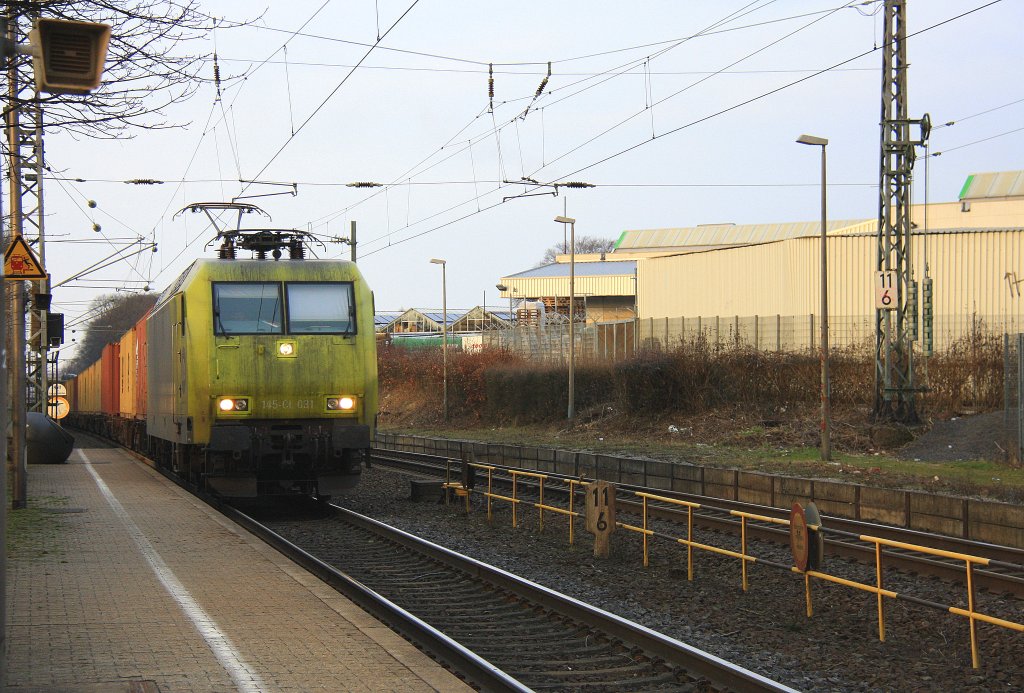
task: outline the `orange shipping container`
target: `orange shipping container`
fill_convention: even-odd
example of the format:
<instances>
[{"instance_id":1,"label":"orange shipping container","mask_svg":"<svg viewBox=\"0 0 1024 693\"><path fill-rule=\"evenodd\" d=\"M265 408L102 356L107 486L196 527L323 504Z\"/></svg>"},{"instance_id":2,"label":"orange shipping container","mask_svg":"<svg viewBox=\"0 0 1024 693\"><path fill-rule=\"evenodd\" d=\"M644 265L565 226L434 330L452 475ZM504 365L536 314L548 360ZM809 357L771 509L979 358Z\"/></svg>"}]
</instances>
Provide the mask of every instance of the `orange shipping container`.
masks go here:
<instances>
[{"instance_id":1,"label":"orange shipping container","mask_svg":"<svg viewBox=\"0 0 1024 693\"><path fill-rule=\"evenodd\" d=\"M78 407L77 411L84 414L94 414L101 412L101 373L102 361L96 361L84 370L76 379L76 398Z\"/></svg>"},{"instance_id":2,"label":"orange shipping container","mask_svg":"<svg viewBox=\"0 0 1024 693\"><path fill-rule=\"evenodd\" d=\"M137 355L134 392L136 401L134 409L136 418L145 419L147 407L148 381L147 373L148 359L147 321L149 310L135 326Z\"/></svg>"},{"instance_id":3,"label":"orange shipping container","mask_svg":"<svg viewBox=\"0 0 1024 693\"><path fill-rule=\"evenodd\" d=\"M135 414L134 408L136 400L134 391L135 379L135 373L137 366L136 343L136 333L134 327L125 332L119 341L117 353L118 363L118 386L119 392L118 399L119 409L116 413L125 418L134 418Z\"/></svg>"},{"instance_id":4,"label":"orange shipping container","mask_svg":"<svg viewBox=\"0 0 1024 693\"><path fill-rule=\"evenodd\" d=\"M106 345L103 349L100 361L100 409L102 413L117 416L120 412L120 389L119 378L120 374L119 351L119 343L112 343Z\"/></svg>"}]
</instances>

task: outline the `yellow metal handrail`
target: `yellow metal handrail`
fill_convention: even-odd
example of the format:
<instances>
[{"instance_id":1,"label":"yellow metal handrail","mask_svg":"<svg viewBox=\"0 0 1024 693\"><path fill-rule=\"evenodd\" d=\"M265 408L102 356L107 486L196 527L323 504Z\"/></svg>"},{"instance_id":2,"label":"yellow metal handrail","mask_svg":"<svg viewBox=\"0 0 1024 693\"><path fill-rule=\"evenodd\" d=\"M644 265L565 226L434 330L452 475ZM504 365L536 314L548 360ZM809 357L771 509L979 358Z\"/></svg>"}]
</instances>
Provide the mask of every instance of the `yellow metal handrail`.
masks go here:
<instances>
[{"instance_id":1,"label":"yellow metal handrail","mask_svg":"<svg viewBox=\"0 0 1024 693\"><path fill-rule=\"evenodd\" d=\"M796 567L789 567L790 571L804 575L807 617L814 615L809 579L816 578L875 594L877 598L880 640L885 641L884 597L903 599L968 618L971 643L972 667L980 668L975 622L980 621L1024 633L1024 625L984 614L975 610L974 579L973 570L975 565L989 566L994 562L987 558L867 535L858 535L858 539L875 545L876 585L862 583L815 570L801 571ZM882 546L961 561L965 562L968 609L939 604L883 588L882 571ZM648 528L648 500L685 507L688 511L686 538L671 538L676 542L687 546L688 580L693 580L692 550L696 548L741 560L743 592L748 590L747 564L760 561L747 553L746 532L747 519L789 527L789 520L732 510L728 514L741 518L741 548L739 552L699 543L693 540L693 510L704 507L700 504L643 492L634 492L642 501L642 527L621 523L617 526L643 534L643 563L646 568L649 564L648 539L656 533ZM823 532L820 525L807 525L810 531ZM779 567L786 566L761 559L760 562Z\"/></svg>"},{"instance_id":2,"label":"yellow metal handrail","mask_svg":"<svg viewBox=\"0 0 1024 693\"><path fill-rule=\"evenodd\" d=\"M727 511L729 515L740 518L740 550L736 551L695 541L693 527L694 510L702 508L722 510L713 506L642 492L633 493L642 500L642 524L638 526L616 521L616 526L642 535L643 547L643 566L649 566L649 537L660 535L648 527L649 500L687 508L687 529L685 538L662 536L687 547L687 580L693 581L693 550L697 549L741 560L741 589L748 591L748 564L759 563L804 575L807 617L813 617L811 579L815 578L877 595L879 640L885 641L885 619L883 598L902 599L965 617L969 620L972 666L980 668L976 629L978 621L1024 633L1023 624L977 612L975 606L974 583L974 566L1007 565L987 558L867 535L856 535L859 540L873 544L875 548L876 585L866 584L815 570L801 571L795 567L756 557L747 553L747 521L752 521L789 527L790 520L734 510ZM883 547L899 549L961 561L965 563L968 609L944 605L883 588ZM569 484L569 509L544 504L544 486L550 475L532 472L504 469L512 478L512 496L493 493L493 473L500 468L489 465L470 463L475 468L487 471L487 492L466 490L484 495L487 499L487 519L493 521L492 500L503 500L512 504L512 527L518 527L517 506L524 501L518 497L518 476L538 479L539 502L529 504L538 509L540 530L543 531L545 511L567 516L569 520L569 543L573 545L575 519L582 514L573 508L577 487L589 483L581 479L553 479ZM808 531L827 532L819 525L807 525ZM462 484L446 481L445 486L462 488ZM469 497L467 493L467 511L469 511Z\"/></svg>"},{"instance_id":3,"label":"yellow metal handrail","mask_svg":"<svg viewBox=\"0 0 1024 693\"><path fill-rule=\"evenodd\" d=\"M569 520L569 543L574 545L574 531L575 519L580 516L580 512L573 510L576 493L576 487L587 483L577 479L561 479L556 477L554 481L561 481L569 485L569 510L544 503L544 495L545 481L549 479L549 475L540 473L508 469L504 470L512 476L512 496L507 496L493 492L493 472L499 468L494 466L475 463L469 463L472 467L486 471L488 482L486 492L477 492L487 498L487 513L488 523L493 520L492 500L496 499L511 503L512 511L512 527L518 527L517 506L524 501L518 497L518 476L538 479L539 502L529 504L537 508L539 513L539 531L543 532L545 511L567 516Z\"/></svg>"}]
</instances>

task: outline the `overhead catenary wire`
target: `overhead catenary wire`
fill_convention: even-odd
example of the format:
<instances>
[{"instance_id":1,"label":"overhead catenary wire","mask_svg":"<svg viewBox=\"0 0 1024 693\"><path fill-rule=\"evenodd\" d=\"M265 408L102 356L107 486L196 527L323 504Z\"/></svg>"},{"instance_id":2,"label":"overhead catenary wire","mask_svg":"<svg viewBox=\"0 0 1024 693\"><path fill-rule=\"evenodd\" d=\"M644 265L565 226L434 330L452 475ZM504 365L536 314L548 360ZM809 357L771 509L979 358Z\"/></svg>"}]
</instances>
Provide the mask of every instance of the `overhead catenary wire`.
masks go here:
<instances>
[{"instance_id":1,"label":"overhead catenary wire","mask_svg":"<svg viewBox=\"0 0 1024 693\"><path fill-rule=\"evenodd\" d=\"M700 31L685 38L674 41L671 45L660 50L656 55L662 55L685 43L685 42L702 33L723 25L727 22L749 14L767 5L775 2L775 0L767 0L759 7L755 7L760 0L755 0L732 12L721 19L717 20ZM478 137L480 141L494 134L498 159L498 178L503 181L507 178L502 159L502 151L500 143L500 129L496 121L493 108L485 108L483 113L489 113L492 117L492 128ZM602 76L612 75L601 82L611 80L625 69L630 69L639 62L631 60L630 62L610 69L600 74ZM373 194L356 203L325 217L321 217L319 221L332 218L346 214L357 206L383 192L379 190ZM561 98L554 103L559 103L598 85L591 85L573 94ZM414 169L418 168L440 151L440 148L420 162ZM461 133L479 118L481 113L476 118L460 130ZM591 77L576 82L579 83L589 81ZM436 162L426 169L427 170L442 162ZM508 120L505 124L515 122L515 118ZM410 169L402 177L411 173ZM571 84L562 89L575 86ZM453 142L454 137L447 142ZM473 140L471 138L470 147ZM452 154L446 158L451 158Z\"/></svg>"},{"instance_id":2,"label":"overhead catenary wire","mask_svg":"<svg viewBox=\"0 0 1024 693\"><path fill-rule=\"evenodd\" d=\"M775 2L777 0L755 0L732 12L701 30L701 31L679 40L673 41L671 45L659 51L656 55L663 55L696 36L715 28L723 26L726 22L735 20L740 17L746 16L755 11ZM496 122L493 110L485 107L484 112L492 114L492 128L478 137L480 141L493 135L495 136L497 154L499 159L499 179L503 180L507 178L502 161L502 150L500 144L500 130L509 123L515 122L515 118L508 120L500 128ZM630 69L639 63L635 61L606 70L598 76L608 76L597 84L591 85L575 93L561 98L553 103L559 103L612 79L616 76L625 74L624 70ZM347 214L357 206L375 197L384 190L379 190L362 200L310 223L316 223L329 220ZM420 164L416 165L413 170L418 168L440 151L435 149L435 152L421 160ZM577 84L589 81L590 77L569 85L563 89L571 87ZM463 131L479 118L481 113L459 131ZM425 169L426 171L447 159L443 158L440 162L436 162ZM392 180L399 180L413 171L409 170L401 177ZM441 149L454 140L453 136ZM759 1L764 1L762 5L755 7ZM451 154L446 158L451 158L455 154ZM468 146L472 146L472 138ZM511 100L502 103L511 103ZM648 55L644 60L650 59Z\"/></svg>"},{"instance_id":3,"label":"overhead catenary wire","mask_svg":"<svg viewBox=\"0 0 1024 693\"><path fill-rule=\"evenodd\" d=\"M377 43L370 43L317 34L306 33L299 30L282 29L264 25L253 27L260 30L289 34L295 36L362 47L374 47L380 51L430 58L453 62L483 66L513 67L518 66L544 66L548 60L491 61L378 45L383 36L379 36ZM556 64L584 60L631 51L643 50L676 43L687 38L683 37L664 40L623 47L552 60ZM791 15L736 27L712 30L703 35L708 36L757 28L816 15L833 12L835 9L825 9L812 12ZM839 9L845 9L865 5L880 4L884 0L860 0L862 1L844 3ZM767 4L771 4L776 0L768 0Z\"/></svg>"},{"instance_id":4,"label":"overhead catenary wire","mask_svg":"<svg viewBox=\"0 0 1024 693\"><path fill-rule=\"evenodd\" d=\"M735 104L657 135L656 139L662 138L773 95L798 84L826 73L839 66L844 65L877 51L878 46L809 75ZM453 220L395 241L389 240L389 247L397 245L449 226L454 223L494 208L505 203L501 201L482 208L480 212L473 212ZM654 139L647 139L575 170L552 179L565 179L648 144ZM992 1L935 23L912 33L908 37L917 36L950 23L999 3L1001 0ZM447 212L466 203L450 206ZM381 249L379 249L363 255L373 254ZM366 243L372 243L378 239L372 239Z\"/></svg>"},{"instance_id":5,"label":"overhead catenary wire","mask_svg":"<svg viewBox=\"0 0 1024 693\"><path fill-rule=\"evenodd\" d=\"M420 0L414 0L409 6L378 39L366 52L353 68L349 71L312 112L293 132L255 175L249 177L252 179L259 179L262 175L316 116L317 116L374 50L376 46L394 30L398 25L416 6ZM242 189L243 193L250 186L246 185Z\"/></svg>"},{"instance_id":6,"label":"overhead catenary wire","mask_svg":"<svg viewBox=\"0 0 1024 693\"><path fill-rule=\"evenodd\" d=\"M873 48L812 74L790 82L774 89L699 118L662 133L651 139L642 141L585 166L568 173L563 177L570 177L623 155L656 140L676 133L698 124L745 106L778 93L828 72L835 67L847 64L879 50L879 48ZM992 0L992 1L909 34L906 39L914 37L999 3L1003 0Z\"/></svg>"}]
</instances>

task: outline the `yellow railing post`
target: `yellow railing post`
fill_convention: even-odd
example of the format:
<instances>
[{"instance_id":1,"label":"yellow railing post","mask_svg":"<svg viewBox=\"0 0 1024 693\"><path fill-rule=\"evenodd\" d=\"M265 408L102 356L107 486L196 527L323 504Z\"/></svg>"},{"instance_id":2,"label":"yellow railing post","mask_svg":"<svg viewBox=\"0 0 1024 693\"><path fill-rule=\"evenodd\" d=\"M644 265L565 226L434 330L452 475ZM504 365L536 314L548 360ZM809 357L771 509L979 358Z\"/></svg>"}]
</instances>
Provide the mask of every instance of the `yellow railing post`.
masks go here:
<instances>
[{"instance_id":1,"label":"yellow railing post","mask_svg":"<svg viewBox=\"0 0 1024 693\"><path fill-rule=\"evenodd\" d=\"M693 581L693 547L692 543L693 521L693 513L694 509L691 505L688 509L687 536L687 551L688 573L688 581Z\"/></svg>"},{"instance_id":2,"label":"yellow railing post","mask_svg":"<svg viewBox=\"0 0 1024 693\"><path fill-rule=\"evenodd\" d=\"M813 607L811 594L810 575L806 572L804 573L805 589L806 613L808 618L813 617Z\"/></svg>"},{"instance_id":3,"label":"yellow railing post","mask_svg":"<svg viewBox=\"0 0 1024 693\"><path fill-rule=\"evenodd\" d=\"M542 533L544 529L544 477L539 478L539 531Z\"/></svg>"},{"instance_id":4,"label":"yellow railing post","mask_svg":"<svg viewBox=\"0 0 1024 693\"><path fill-rule=\"evenodd\" d=\"M569 541L570 545L574 545L574 529L575 519L574 510L575 488L575 480L571 479L569 481L570 490L569 499Z\"/></svg>"},{"instance_id":5,"label":"yellow railing post","mask_svg":"<svg viewBox=\"0 0 1024 693\"><path fill-rule=\"evenodd\" d=\"M511 472L512 478L512 524L513 528L517 527L517 487L518 477L515 471Z\"/></svg>"},{"instance_id":6,"label":"yellow railing post","mask_svg":"<svg viewBox=\"0 0 1024 693\"><path fill-rule=\"evenodd\" d=\"M746 520L746 516L741 516L741 552L742 556L741 560L742 566L742 591L748 591L747 564Z\"/></svg>"},{"instance_id":7,"label":"yellow railing post","mask_svg":"<svg viewBox=\"0 0 1024 693\"><path fill-rule=\"evenodd\" d=\"M968 593L968 602L970 638L971 644L972 667L976 669L980 668L980 658L978 653L977 642L975 614L975 602L973 584L973 566L970 560L966 560L966 582Z\"/></svg>"},{"instance_id":8,"label":"yellow railing post","mask_svg":"<svg viewBox=\"0 0 1024 693\"><path fill-rule=\"evenodd\" d=\"M882 589L883 589L883 580L882 557L881 545L876 542L876 581L878 590L877 595L878 620L879 624L879 640L885 642L885 631L884 608Z\"/></svg>"},{"instance_id":9,"label":"yellow railing post","mask_svg":"<svg viewBox=\"0 0 1024 693\"><path fill-rule=\"evenodd\" d=\"M644 531L643 534L643 564L645 568L649 566L648 541L647 527L648 507L648 500L645 496L642 500L642 526Z\"/></svg>"},{"instance_id":10,"label":"yellow railing post","mask_svg":"<svg viewBox=\"0 0 1024 693\"><path fill-rule=\"evenodd\" d=\"M450 459L446 459L446 471L445 475L444 498L445 506L449 505L449 485L451 481L450 473L451 461Z\"/></svg>"},{"instance_id":11,"label":"yellow railing post","mask_svg":"<svg viewBox=\"0 0 1024 693\"><path fill-rule=\"evenodd\" d=\"M492 503L493 499L492 492L492 479L493 469L489 468L488 471L488 486L487 509L487 516L489 524L493 521L492 508Z\"/></svg>"}]
</instances>

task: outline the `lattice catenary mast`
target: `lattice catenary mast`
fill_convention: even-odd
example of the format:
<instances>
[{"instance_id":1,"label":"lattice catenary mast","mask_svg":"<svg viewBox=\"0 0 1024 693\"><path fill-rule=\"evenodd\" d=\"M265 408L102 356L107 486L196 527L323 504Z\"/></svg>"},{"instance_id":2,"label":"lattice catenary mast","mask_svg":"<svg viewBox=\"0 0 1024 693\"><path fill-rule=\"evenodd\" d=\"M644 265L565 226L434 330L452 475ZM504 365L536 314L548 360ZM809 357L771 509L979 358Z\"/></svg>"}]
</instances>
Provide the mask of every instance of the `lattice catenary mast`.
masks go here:
<instances>
[{"instance_id":1,"label":"lattice catenary mast","mask_svg":"<svg viewBox=\"0 0 1024 693\"><path fill-rule=\"evenodd\" d=\"M915 383L912 345L917 333L916 287L911 259L911 185L916 146L924 145L931 127L928 115L916 120L908 119L907 109L906 0L885 0L884 25L879 218L876 271L893 271L896 299L893 309L876 309L875 393L874 418L911 423L917 421L916 400L917 387ZM911 139L911 126L918 126L919 139Z\"/></svg>"}]
</instances>

